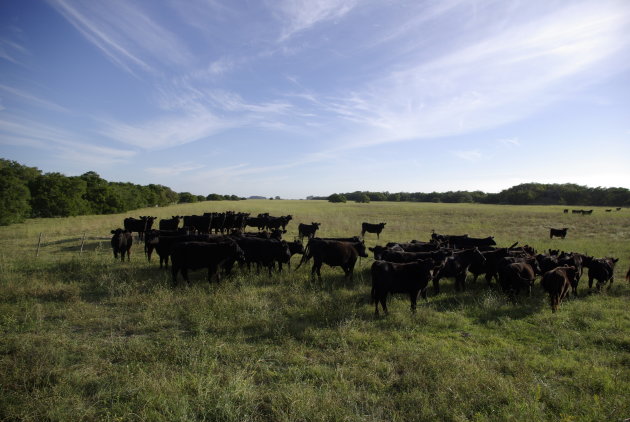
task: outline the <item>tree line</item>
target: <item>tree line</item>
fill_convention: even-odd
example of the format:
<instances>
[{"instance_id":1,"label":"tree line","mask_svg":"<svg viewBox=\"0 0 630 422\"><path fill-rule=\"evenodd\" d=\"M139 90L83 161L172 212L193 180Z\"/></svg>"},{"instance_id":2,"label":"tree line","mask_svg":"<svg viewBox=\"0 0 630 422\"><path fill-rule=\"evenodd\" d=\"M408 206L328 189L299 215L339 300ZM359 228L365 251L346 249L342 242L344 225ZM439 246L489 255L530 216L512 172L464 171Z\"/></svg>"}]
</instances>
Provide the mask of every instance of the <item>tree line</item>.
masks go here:
<instances>
[{"instance_id":1,"label":"tree line","mask_svg":"<svg viewBox=\"0 0 630 422\"><path fill-rule=\"evenodd\" d=\"M508 188L498 193L485 193L481 191L456 191L424 193L420 192L413 193L403 192L392 193L388 192L357 191L348 193L336 193L323 197L311 196L307 199L319 199L337 203L351 201L362 203L381 201L396 201L447 203L472 203L495 204L528 205L605 206L614 206L619 207L630 206L630 190L618 187L608 188L598 187L594 188L573 184L553 184L525 183Z\"/></svg>"},{"instance_id":2,"label":"tree line","mask_svg":"<svg viewBox=\"0 0 630 422\"><path fill-rule=\"evenodd\" d=\"M78 176L66 176L60 173L45 173L34 167L28 167L11 160L0 159L0 225L5 225L22 222L27 218L48 217L63 217L93 214L108 214L121 213L145 207L163 206L179 203L187 203L205 200L242 199L232 195L211 194L207 196L195 195L187 192L177 193L168 187L156 184L151 184L144 186L131 183L109 182L100 177L96 172L90 171Z\"/></svg>"}]
</instances>

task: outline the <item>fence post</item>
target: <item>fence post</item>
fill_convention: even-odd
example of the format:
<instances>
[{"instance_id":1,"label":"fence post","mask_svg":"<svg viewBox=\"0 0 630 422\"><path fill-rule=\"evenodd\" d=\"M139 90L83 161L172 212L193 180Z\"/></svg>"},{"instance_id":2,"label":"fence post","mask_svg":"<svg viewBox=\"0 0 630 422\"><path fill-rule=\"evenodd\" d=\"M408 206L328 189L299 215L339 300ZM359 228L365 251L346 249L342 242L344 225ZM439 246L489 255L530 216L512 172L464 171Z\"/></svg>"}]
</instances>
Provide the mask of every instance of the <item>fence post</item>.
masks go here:
<instances>
[{"instance_id":1,"label":"fence post","mask_svg":"<svg viewBox=\"0 0 630 422\"><path fill-rule=\"evenodd\" d=\"M42 232L40 232L39 237L37 248L36 255L37 258L39 255L40 248L42 237Z\"/></svg>"},{"instance_id":2,"label":"fence post","mask_svg":"<svg viewBox=\"0 0 630 422\"><path fill-rule=\"evenodd\" d=\"M85 237L86 237L86 233L84 231L83 235L80 248L80 254L82 254L84 245Z\"/></svg>"}]
</instances>

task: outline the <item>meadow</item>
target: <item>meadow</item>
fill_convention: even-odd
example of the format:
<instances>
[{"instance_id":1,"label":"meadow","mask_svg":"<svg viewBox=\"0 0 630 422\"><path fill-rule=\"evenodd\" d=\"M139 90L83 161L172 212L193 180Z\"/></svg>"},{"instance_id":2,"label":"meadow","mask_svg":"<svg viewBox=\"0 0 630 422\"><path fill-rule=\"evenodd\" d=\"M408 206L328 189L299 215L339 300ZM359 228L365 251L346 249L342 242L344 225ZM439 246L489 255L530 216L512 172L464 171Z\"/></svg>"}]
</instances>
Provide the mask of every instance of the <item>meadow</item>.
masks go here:
<instances>
[{"instance_id":1,"label":"meadow","mask_svg":"<svg viewBox=\"0 0 630 422\"><path fill-rule=\"evenodd\" d=\"M138 210L127 214L32 220L0 229L0 419L27 421L152 421L156 420L259 421L621 421L630 416L630 285L623 279L630 264L630 209L608 213L597 207L591 216L564 214L562 206L516 206L408 203L333 204L323 201L249 200L210 202ZM578 298L566 300L554 315L538 283L531 297L522 296L512 305L500 291L480 280L463 292L455 292L452 279L443 282L441 295L431 294L412 315L407 297L394 296L389 301L390 316L375 317L369 298L371 257L358 263L353 280L345 280L340 269L323 267L321 283L310 279L310 265L295 270L300 256L294 257L291 270L275 275L238 270L220 283L207 284L205 271L191 272L191 286L170 287L171 273L159 270L157 261L147 262L139 242L134 245L130 262L115 261L109 244L110 230L122 226L123 217L146 215L164 217L230 210L292 216L285 239L293 240L299 223L321 222L320 236L358 236L362 221L387 223L380 240L367 233L368 247L392 241L427 240L432 232L483 237L493 235L499 246L530 244L541 252L550 248L618 258L613 287L589 295L585 275L581 280ZM567 239L549 239L549 227L569 227Z\"/></svg>"}]
</instances>

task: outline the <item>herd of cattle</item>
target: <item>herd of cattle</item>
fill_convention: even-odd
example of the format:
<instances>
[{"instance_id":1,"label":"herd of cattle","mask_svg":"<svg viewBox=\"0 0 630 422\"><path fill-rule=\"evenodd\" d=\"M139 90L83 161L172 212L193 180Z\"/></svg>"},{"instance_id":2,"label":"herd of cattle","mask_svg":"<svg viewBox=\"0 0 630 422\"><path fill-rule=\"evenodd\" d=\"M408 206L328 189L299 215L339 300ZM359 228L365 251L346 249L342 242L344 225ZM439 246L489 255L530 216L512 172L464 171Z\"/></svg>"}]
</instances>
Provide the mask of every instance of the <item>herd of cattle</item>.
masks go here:
<instances>
[{"instance_id":1,"label":"herd of cattle","mask_svg":"<svg viewBox=\"0 0 630 422\"><path fill-rule=\"evenodd\" d=\"M341 268L347 278L351 278L358 257L368 258L367 250L372 251L375 260L371 267L372 286L371 297L375 305L375 313L379 315L379 303L384 313L388 313L386 299L389 294L400 293L408 294L411 302L411 310L415 311L419 294L426 300L428 286L431 281L435 295L440 292L440 279L454 278L456 290L465 290L467 275L472 275L474 283L482 274L490 285L493 279L513 302L521 290L530 294L536 277L541 276L541 287L549 294L552 312L556 311L560 303L570 290L577 296L578 282L587 268L589 289L592 289L594 280L598 290L608 282L612 286L614 269L617 258L597 258L578 253L553 250L540 254L529 246L517 246L518 242L509 247L497 248L493 237L475 238L464 235L441 235L433 232L428 241L395 242L366 249L363 237L367 233L375 233L379 236L386 224L362 223L361 236L342 238L320 238L315 236L320 224L315 222L298 225L299 239L289 242L282 239L292 215L273 217L267 213L252 217L246 213L227 212L222 213L208 213L201 216L177 216L159 221L159 229L152 229L156 217L125 218L124 229L112 230L111 246L115 257L129 260L134 231L144 242L145 254L150 262L153 252L159 256L160 268L167 268L170 257L173 286L177 284L178 272L188 283L188 270L208 269L208 281L220 278L221 273L229 275L235 264L266 268L271 276L277 264L280 273L284 264L290 267L291 257L296 254L302 255L298 268L312 260L311 276L321 278L321 265ZM551 229L550 236L566 237L566 229ZM257 232L245 232L246 227L255 227ZM306 246L302 245L304 236L308 239ZM626 277L630 281L630 269Z\"/></svg>"}]
</instances>

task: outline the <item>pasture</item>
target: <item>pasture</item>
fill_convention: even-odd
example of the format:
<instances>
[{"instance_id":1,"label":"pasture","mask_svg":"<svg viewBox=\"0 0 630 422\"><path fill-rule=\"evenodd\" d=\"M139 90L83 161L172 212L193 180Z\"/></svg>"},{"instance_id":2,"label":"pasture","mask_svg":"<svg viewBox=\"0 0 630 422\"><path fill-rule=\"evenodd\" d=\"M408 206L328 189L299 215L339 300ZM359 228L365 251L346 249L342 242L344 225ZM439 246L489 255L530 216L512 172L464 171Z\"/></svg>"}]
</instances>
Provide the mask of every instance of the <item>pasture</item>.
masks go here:
<instances>
[{"instance_id":1,"label":"pasture","mask_svg":"<svg viewBox=\"0 0 630 422\"><path fill-rule=\"evenodd\" d=\"M140 210L119 215L32 220L0 229L0 420L42 421L94 420L129 421L159 420L256 421L596 421L621 421L630 417L630 287L624 278L630 264L630 209L609 213L598 207L590 216L563 214L563 206L509 206L408 203L333 204L322 201L251 200L210 202ZM191 286L170 287L171 273L159 270L157 260L147 263L140 242L133 245L130 262L115 261L109 244L110 230L121 227L124 216L154 215L160 218L228 210L293 216L284 239L293 240L299 223L321 222L319 237L360 235L361 222L387 222L378 242L374 234L365 234L368 247L392 241L428 240L432 229L439 233L493 236L500 247L519 242L543 251L550 248L618 258L613 288L587 295L586 276L581 279L578 298L566 300L554 315L537 281L532 297L520 296L516 305L482 279L463 292L456 292L451 279L442 282L442 293L419 302L417 314L409 311L409 298L395 295L389 302L390 316L377 318L369 302L371 257L358 262L353 281L344 279L340 268L322 268L323 282L310 280L310 264L295 271L300 256L293 257L292 270L270 276L237 269L231 278L208 285L205 270L191 272ZM549 239L549 227L569 227L566 239ZM39 256L35 257L39 234L43 232Z\"/></svg>"}]
</instances>

